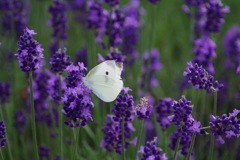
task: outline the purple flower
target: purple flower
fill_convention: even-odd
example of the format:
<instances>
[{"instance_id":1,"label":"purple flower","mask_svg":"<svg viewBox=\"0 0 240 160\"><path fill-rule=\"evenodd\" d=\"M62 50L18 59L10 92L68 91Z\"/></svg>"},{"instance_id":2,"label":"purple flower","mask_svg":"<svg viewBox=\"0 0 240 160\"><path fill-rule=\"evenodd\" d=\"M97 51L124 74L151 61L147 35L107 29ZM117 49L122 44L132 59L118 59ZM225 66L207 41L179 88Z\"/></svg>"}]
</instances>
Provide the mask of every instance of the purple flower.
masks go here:
<instances>
[{"instance_id":1,"label":"purple flower","mask_svg":"<svg viewBox=\"0 0 240 160\"><path fill-rule=\"evenodd\" d=\"M174 100L171 98L162 98L164 99L160 99L159 102L156 107L156 111L158 115L157 116L157 121L160 123L161 127L166 128L168 128L170 125L170 120L168 119L168 115L169 116L173 113L173 109L172 107Z\"/></svg>"},{"instance_id":2,"label":"purple flower","mask_svg":"<svg viewBox=\"0 0 240 160\"><path fill-rule=\"evenodd\" d=\"M205 3L206 11L206 20L205 29L203 30L210 32L219 32L221 29L221 27L224 23L224 15L230 11L228 6L224 5L221 1L217 0L211 0Z\"/></svg>"},{"instance_id":3,"label":"purple flower","mask_svg":"<svg viewBox=\"0 0 240 160\"><path fill-rule=\"evenodd\" d=\"M18 47L19 47L16 54L14 55L17 57L20 67L22 70L22 71L26 72L38 70L42 65L42 60L44 57L42 51L43 53L43 49L42 49L40 44L35 40L34 40L32 36L36 34L34 30L31 30L27 28L24 31L24 35L20 37L19 41L18 42Z\"/></svg>"},{"instance_id":4,"label":"purple flower","mask_svg":"<svg viewBox=\"0 0 240 160\"><path fill-rule=\"evenodd\" d=\"M87 56L88 54L86 46L83 46L81 49L76 52L75 64L79 63L77 62L81 62L85 65L83 66L87 66L88 62L87 64Z\"/></svg>"},{"instance_id":5,"label":"purple flower","mask_svg":"<svg viewBox=\"0 0 240 160\"><path fill-rule=\"evenodd\" d=\"M54 50L60 48L60 43L64 43L62 42L67 39L68 36L67 31L67 17L66 13L67 9L67 4L59 0L54 0L52 4L50 6L48 11L51 13L52 17L48 20L48 24L52 27L53 27L53 31L52 35L53 39L50 45L50 49L52 55L53 54L58 50ZM63 45L62 47L64 47Z\"/></svg>"},{"instance_id":6,"label":"purple flower","mask_svg":"<svg viewBox=\"0 0 240 160\"><path fill-rule=\"evenodd\" d=\"M240 26L234 25L228 30L223 39L223 44L224 50L227 55L227 60L225 61L226 67L233 67L237 69L237 73L239 73L240 65L240 31Z\"/></svg>"},{"instance_id":7,"label":"purple flower","mask_svg":"<svg viewBox=\"0 0 240 160\"><path fill-rule=\"evenodd\" d=\"M62 50L60 48L55 54L54 53L50 59L51 70L56 73L61 74L62 74L63 71L71 64L70 59L70 58L66 53L66 48Z\"/></svg>"},{"instance_id":8,"label":"purple flower","mask_svg":"<svg viewBox=\"0 0 240 160\"><path fill-rule=\"evenodd\" d=\"M143 71L141 79L141 86L142 90L147 84L147 90L150 90L151 87L155 87L158 86L159 83L157 78L155 74L155 72L161 69L162 68L162 64L160 62L160 54L158 50L159 49L153 48L150 52L150 56L148 51L146 51L143 55L143 60L142 71ZM149 77L146 77L147 76Z\"/></svg>"},{"instance_id":9,"label":"purple flower","mask_svg":"<svg viewBox=\"0 0 240 160\"><path fill-rule=\"evenodd\" d=\"M197 6L203 3L203 0L185 0L185 3L188 5L193 6Z\"/></svg>"},{"instance_id":10,"label":"purple flower","mask_svg":"<svg viewBox=\"0 0 240 160\"><path fill-rule=\"evenodd\" d=\"M169 145L169 147L173 150L175 149L177 142L178 138L182 139L180 141L181 152L183 155L187 155L188 151L188 150L190 146L192 135L194 133L206 134L206 132L204 130L200 130L201 126L202 127L201 123L195 120L192 116L192 111L193 105L192 107L191 102L187 100L183 95L179 101L174 101L172 106L173 108L174 114L173 116L169 116L169 120L174 124L177 126L177 130L170 135L171 142Z\"/></svg>"},{"instance_id":11,"label":"purple flower","mask_svg":"<svg viewBox=\"0 0 240 160\"><path fill-rule=\"evenodd\" d=\"M23 110L20 109L16 111L14 115L14 121L15 119L14 125L18 131L19 134L22 135L25 127L26 125L26 119L27 119L26 115Z\"/></svg>"},{"instance_id":12,"label":"purple flower","mask_svg":"<svg viewBox=\"0 0 240 160\"><path fill-rule=\"evenodd\" d=\"M214 41L210 39L210 38L209 34L203 34L201 38L195 40L194 45L193 53L197 54L195 55L197 56L193 59L193 63L196 63L203 66L205 68L212 74L214 73L214 69L213 64L211 58L216 58L216 45Z\"/></svg>"},{"instance_id":13,"label":"purple flower","mask_svg":"<svg viewBox=\"0 0 240 160\"><path fill-rule=\"evenodd\" d=\"M0 149L4 147L6 143L6 139L5 136L6 132L6 128L5 125L3 121L0 121Z\"/></svg>"},{"instance_id":14,"label":"purple flower","mask_svg":"<svg viewBox=\"0 0 240 160\"><path fill-rule=\"evenodd\" d=\"M102 130L104 134L104 136L101 142L100 146L103 148L104 148L109 151L114 151L119 154L123 153L122 152L122 119L120 119L117 117L113 115L107 115L106 122L107 123L103 126ZM131 136L131 131L135 131L135 130L132 125L132 122L128 121L125 121L124 124L124 131L125 139L124 148L126 149L128 148L130 144L132 144L136 145L136 141L137 139L135 138L131 141L126 140L129 139Z\"/></svg>"},{"instance_id":15,"label":"purple flower","mask_svg":"<svg viewBox=\"0 0 240 160\"><path fill-rule=\"evenodd\" d=\"M148 0L150 3L156 4L161 0Z\"/></svg>"},{"instance_id":16,"label":"purple flower","mask_svg":"<svg viewBox=\"0 0 240 160\"><path fill-rule=\"evenodd\" d=\"M120 52L112 52L110 53L105 55L105 58L102 57L101 59L104 61L105 60L115 60L117 62L125 62L126 58L127 57L123 56ZM101 56L100 54L99 56Z\"/></svg>"},{"instance_id":17,"label":"purple flower","mask_svg":"<svg viewBox=\"0 0 240 160\"><path fill-rule=\"evenodd\" d=\"M43 157L48 158L49 156L50 149L47 147L43 145L42 144L39 148L39 156L43 158Z\"/></svg>"},{"instance_id":18,"label":"purple flower","mask_svg":"<svg viewBox=\"0 0 240 160\"><path fill-rule=\"evenodd\" d=\"M85 27L87 20L87 4L85 0L68 0L67 2L69 5L74 14L75 19L77 22L81 22Z\"/></svg>"},{"instance_id":19,"label":"purple flower","mask_svg":"<svg viewBox=\"0 0 240 160\"><path fill-rule=\"evenodd\" d=\"M152 106L148 104L148 98L144 97L142 98L141 98L139 103L138 104L135 108L135 111L137 116L139 120L144 120L149 119L150 116L152 112L153 107Z\"/></svg>"},{"instance_id":20,"label":"purple flower","mask_svg":"<svg viewBox=\"0 0 240 160\"><path fill-rule=\"evenodd\" d=\"M141 160L166 160L168 159L165 153L164 154L161 148L157 146L157 137L153 137L155 138L151 141L147 141L145 146L141 146L140 150L137 152L142 154L142 158L138 159Z\"/></svg>"},{"instance_id":21,"label":"purple flower","mask_svg":"<svg viewBox=\"0 0 240 160\"><path fill-rule=\"evenodd\" d=\"M127 92L132 90L127 87L124 87L123 90L124 90L124 94L120 94L117 98L113 108L112 111L116 116L117 118L122 119L125 121L132 121L134 118L134 105L133 96L128 94L129 93Z\"/></svg>"},{"instance_id":22,"label":"purple flower","mask_svg":"<svg viewBox=\"0 0 240 160\"><path fill-rule=\"evenodd\" d=\"M197 63L193 64L192 62L187 62L187 67L184 72L183 75L188 79L188 83L192 84L195 88L203 89L207 91L207 93L208 93L212 94L213 92L221 90L223 88L223 84L221 84L217 81L214 82L214 77L207 72L203 67L198 65Z\"/></svg>"},{"instance_id":23,"label":"purple flower","mask_svg":"<svg viewBox=\"0 0 240 160\"><path fill-rule=\"evenodd\" d=\"M4 104L9 102L11 91L11 84L8 82L0 82L0 104Z\"/></svg>"},{"instance_id":24,"label":"purple flower","mask_svg":"<svg viewBox=\"0 0 240 160\"><path fill-rule=\"evenodd\" d=\"M113 7L119 4L119 0L105 0L105 1L109 6Z\"/></svg>"},{"instance_id":25,"label":"purple flower","mask_svg":"<svg viewBox=\"0 0 240 160\"><path fill-rule=\"evenodd\" d=\"M66 69L69 73L68 77L66 78L67 82L67 87L68 87L65 92L62 99L63 101L63 108L62 112L68 119L65 123L67 126L72 127L85 126L88 120L92 120L91 112L90 110L94 105L91 99L90 94L92 91L85 86L84 83L79 83L80 81L82 82L83 73L86 69L83 64L84 63L79 63L79 65L77 66L71 65Z\"/></svg>"},{"instance_id":26,"label":"purple flower","mask_svg":"<svg viewBox=\"0 0 240 160\"><path fill-rule=\"evenodd\" d=\"M212 115L210 115L210 123L209 123L211 127L212 132L216 139L216 140L222 144L226 143L225 142L223 138L224 135L226 138L239 137L240 135L240 129L239 131L240 125L240 121L237 116L240 112L240 110L234 109L232 113L229 113L228 117L227 114L223 114L221 117Z\"/></svg>"},{"instance_id":27,"label":"purple flower","mask_svg":"<svg viewBox=\"0 0 240 160\"><path fill-rule=\"evenodd\" d=\"M87 27L90 29L94 29L96 38L95 41L98 43L102 44L104 46L106 45L103 42L102 37L106 32L107 28L107 24L109 16L110 16L110 12L103 8L101 2L95 2L92 0L88 2L88 20Z\"/></svg>"}]
</instances>

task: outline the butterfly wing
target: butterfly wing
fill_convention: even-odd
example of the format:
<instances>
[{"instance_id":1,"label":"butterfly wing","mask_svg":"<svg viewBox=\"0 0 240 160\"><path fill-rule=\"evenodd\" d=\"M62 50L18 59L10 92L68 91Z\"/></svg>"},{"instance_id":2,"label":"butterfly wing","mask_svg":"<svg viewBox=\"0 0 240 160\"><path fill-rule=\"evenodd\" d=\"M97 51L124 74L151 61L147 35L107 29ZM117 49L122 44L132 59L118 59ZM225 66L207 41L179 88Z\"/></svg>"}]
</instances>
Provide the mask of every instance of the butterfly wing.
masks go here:
<instances>
[{"instance_id":1,"label":"butterfly wing","mask_svg":"<svg viewBox=\"0 0 240 160\"><path fill-rule=\"evenodd\" d=\"M93 68L87 75L84 79L84 83L88 86L88 88L92 89L94 94L100 98L102 100L106 102L110 102L115 100L118 95L121 91L123 86L123 82L121 79L121 75L120 77L122 70L122 63L115 62L114 60L108 60L110 61L105 61Z\"/></svg>"}]
</instances>

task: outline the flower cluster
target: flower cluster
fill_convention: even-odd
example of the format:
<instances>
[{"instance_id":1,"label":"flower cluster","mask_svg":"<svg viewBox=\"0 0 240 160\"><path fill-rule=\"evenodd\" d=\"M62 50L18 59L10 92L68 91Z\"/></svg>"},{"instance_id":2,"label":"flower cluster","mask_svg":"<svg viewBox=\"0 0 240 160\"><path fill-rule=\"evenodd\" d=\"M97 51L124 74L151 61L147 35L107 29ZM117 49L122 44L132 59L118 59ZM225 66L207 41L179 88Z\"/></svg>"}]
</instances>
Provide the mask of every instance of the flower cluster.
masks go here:
<instances>
[{"instance_id":1,"label":"flower cluster","mask_svg":"<svg viewBox=\"0 0 240 160\"><path fill-rule=\"evenodd\" d=\"M157 147L157 137L153 137L155 138L151 141L147 141L145 146L141 146L140 150L137 152L142 154L142 158L138 159L141 160L151 160L149 159L156 160L166 160L168 159L165 153L163 153L162 149L159 147Z\"/></svg>"},{"instance_id":2,"label":"flower cluster","mask_svg":"<svg viewBox=\"0 0 240 160\"><path fill-rule=\"evenodd\" d=\"M18 37L23 34L24 27L25 28L26 28L28 21L28 15L29 15L27 6L29 5L27 3L20 0L8 1L10 0L4 0L0 2L0 10L4 11L3 12L2 23L2 31L4 31L3 34L7 34L15 32L17 34L14 36Z\"/></svg>"},{"instance_id":3,"label":"flower cluster","mask_svg":"<svg viewBox=\"0 0 240 160\"><path fill-rule=\"evenodd\" d=\"M19 41L18 42L18 47L19 47L16 54L15 55L17 58L21 69L25 72L33 71L38 69L41 68L43 61L42 63L43 56L44 58L42 51L43 53L43 49L42 49L40 44L35 40L33 39L33 35L37 34L34 31L27 28L25 28L24 31L24 35L20 37Z\"/></svg>"},{"instance_id":4,"label":"flower cluster","mask_svg":"<svg viewBox=\"0 0 240 160\"><path fill-rule=\"evenodd\" d=\"M122 55L119 51L115 52L112 52L108 54L105 55L105 59L101 54L98 54L98 62L102 62L106 60L114 60L118 62L125 62L126 58L126 57Z\"/></svg>"},{"instance_id":5,"label":"flower cluster","mask_svg":"<svg viewBox=\"0 0 240 160\"><path fill-rule=\"evenodd\" d=\"M225 142L223 138L224 135L226 138L239 137L240 135L240 129L239 131L240 125L240 121L237 116L240 112L240 110L234 109L232 113L229 113L228 117L227 114L223 114L220 118L219 116L210 115L210 124L212 132L216 139L216 140L222 144L226 143Z\"/></svg>"},{"instance_id":6,"label":"flower cluster","mask_svg":"<svg viewBox=\"0 0 240 160\"><path fill-rule=\"evenodd\" d=\"M67 2L71 9L74 13L75 19L76 21L82 23L85 27L87 20L87 4L85 0L68 0Z\"/></svg>"},{"instance_id":7,"label":"flower cluster","mask_svg":"<svg viewBox=\"0 0 240 160\"><path fill-rule=\"evenodd\" d=\"M60 49L53 55L52 56L50 59L51 70L56 73L61 74L62 74L63 71L71 64L70 59L70 58L66 53L66 48L62 50Z\"/></svg>"},{"instance_id":8,"label":"flower cluster","mask_svg":"<svg viewBox=\"0 0 240 160\"><path fill-rule=\"evenodd\" d=\"M202 35L198 40L197 38L194 42L193 54L194 52L196 57L193 59L193 63L201 64L205 68L212 74L214 73L214 67L212 62L211 57L216 58L216 46L215 42L211 39L209 34L206 34Z\"/></svg>"},{"instance_id":9,"label":"flower cluster","mask_svg":"<svg viewBox=\"0 0 240 160\"><path fill-rule=\"evenodd\" d=\"M223 84L219 83L218 81L214 81L214 77L207 72L203 67L198 65L197 63L193 64L192 62L187 62L187 67L184 72L183 75L187 78L188 82L188 83L192 84L195 88L198 88L206 90L208 94L209 93L212 94L213 92L221 90L223 88Z\"/></svg>"},{"instance_id":10,"label":"flower cluster","mask_svg":"<svg viewBox=\"0 0 240 160\"><path fill-rule=\"evenodd\" d=\"M6 128L5 125L3 121L0 121L0 149L4 147L6 143L6 139L5 136L6 132Z\"/></svg>"},{"instance_id":11,"label":"flower cluster","mask_svg":"<svg viewBox=\"0 0 240 160\"><path fill-rule=\"evenodd\" d=\"M88 52L86 46L83 46L81 49L76 52L75 64L79 63L77 62L81 62L85 65L83 66L87 66L88 62L87 64L87 58Z\"/></svg>"},{"instance_id":12,"label":"flower cluster","mask_svg":"<svg viewBox=\"0 0 240 160\"><path fill-rule=\"evenodd\" d=\"M79 63L79 65L77 66L71 65L66 69L69 73L68 77L66 78L67 82L67 87L68 87L65 92L62 99L63 101L63 108L62 112L68 119L65 123L67 126L72 127L85 126L88 120L92 120L91 112L90 109L94 106L89 93L93 92L85 86L84 83L79 83L79 81L82 81L83 73L86 69L83 64L84 63Z\"/></svg>"},{"instance_id":13,"label":"flower cluster","mask_svg":"<svg viewBox=\"0 0 240 160\"><path fill-rule=\"evenodd\" d=\"M43 145L42 144L39 148L39 156L43 158L43 157L48 158L49 156L50 149L47 147Z\"/></svg>"},{"instance_id":14,"label":"flower cluster","mask_svg":"<svg viewBox=\"0 0 240 160\"><path fill-rule=\"evenodd\" d=\"M234 25L228 30L223 39L223 42L224 50L227 55L227 61L226 59L225 64L227 68L236 68L236 71L239 75L240 71L240 58L239 60L240 52L240 26Z\"/></svg>"},{"instance_id":15,"label":"flower cluster","mask_svg":"<svg viewBox=\"0 0 240 160\"><path fill-rule=\"evenodd\" d=\"M126 87L123 89L125 93L118 96L113 108L112 111L115 115L108 115L106 121L106 123L103 128L103 131L105 135L102 140L101 145L101 146L109 151L114 151L120 154L122 153L122 133L123 135L124 134L125 139L124 140L124 148L126 149L131 144L136 144L136 138L131 141L127 141L131 136L131 132L135 131L135 129L132 124L132 122L134 118L134 103L133 98L132 96L128 94L129 88ZM122 125L124 128L124 133L123 133L122 132Z\"/></svg>"},{"instance_id":16,"label":"flower cluster","mask_svg":"<svg viewBox=\"0 0 240 160\"><path fill-rule=\"evenodd\" d=\"M53 27L53 31L52 35L53 39L50 45L50 49L52 55L53 54L60 48L60 43L64 43L62 42L67 39L68 36L67 31L67 17L66 13L67 9L67 4L59 0L54 0L52 4L51 4L49 8L49 12L51 13L52 17L48 20L48 24L52 27Z\"/></svg>"},{"instance_id":17,"label":"flower cluster","mask_svg":"<svg viewBox=\"0 0 240 160\"><path fill-rule=\"evenodd\" d=\"M147 50L143 55L143 64L142 71L143 71L141 79L141 88L144 88L146 84L147 86L147 90L149 91L151 87L155 87L158 86L159 83L157 78L155 74L155 72L161 69L162 68L162 64L160 62L159 57L160 59L160 54L158 50L159 49L153 48L152 50L151 48L150 54Z\"/></svg>"},{"instance_id":18,"label":"flower cluster","mask_svg":"<svg viewBox=\"0 0 240 160\"><path fill-rule=\"evenodd\" d=\"M105 0L105 1L109 6L113 7L119 4L119 0Z\"/></svg>"},{"instance_id":19,"label":"flower cluster","mask_svg":"<svg viewBox=\"0 0 240 160\"><path fill-rule=\"evenodd\" d=\"M11 92L11 84L8 82L0 82L0 104L4 104L9 102L9 100Z\"/></svg>"},{"instance_id":20,"label":"flower cluster","mask_svg":"<svg viewBox=\"0 0 240 160\"><path fill-rule=\"evenodd\" d=\"M191 142L191 138L193 133L199 133L204 134L206 133L202 130L199 129L202 127L200 122L196 121L192 116L192 112L193 106L192 106L190 101L188 101L183 95L179 101L174 101L172 106L173 108L174 115L173 116L169 116L170 121L177 126L177 131L173 132L170 136L171 142L169 145L170 148L174 150L176 146L178 138L180 138L181 153L184 155L187 155L189 147Z\"/></svg>"},{"instance_id":21,"label":"flower cluster","mask_svg":"<svg viewBox=\"0 0 240 160\"><path fill-rule=\"evenodd\" d=\"M153 107L148 103L148 98L144 97L142 98L141 98L139 103L138 104L135 108L135 111L137 116L139 120L144 120L149 119L150 116L152 112Z\"/></svg>"},{"instance_id":22,"label":"flower cluster","mask_svg":"<svg viewBox=\"0 0 240 160\"><path fill-rule=\"evenodd\" d=\"M156 4L161 0L148 0L150 3Z\"/></svg>"},{"instance_id":23,"label":"flower cluster","mask_svg":"<svg viewBox=\"0 0 240 160\"><path fill-rule=\"evenodd\" d=\"M169 116L173 113L173 109L172 107L174 100L171 98L163 98L159 100L159 102L156 107L156 111L158 115L157 116L157 120L164 129L169 127L170 125L170 120L168 119L168 115Z\"/></svg>"},{"instance_id":24,"label":"flower cluster","mask_svg":"<svg viewBox=\"0 0 240 160\"><path fill-rule=\"evenodd\" d=\"M88 14L87 27L90 29L94 29L96 38L96 42L102 44L103 47L105 47L105 44L103 43L102 36L106 33L107 29L107 27L108 19L110 15L109 11L108 11L102 7L102 3L100 2L96 2L91 0L88 4Z\"/></svg>"},{"instance_id":25,"label":"flower cluster","mask_svg":"<svg viewBox=\"0 0 240 160\"><path fill-rule=\"evenodd\" d=\"M22 135L25 127L26 125L26 119L27 119L26 115L23 110L20 110L20 109L16 111L14 115L14 119L15 119L14 125L18 131L19 134Z\"/></svg>"}]
</instances>

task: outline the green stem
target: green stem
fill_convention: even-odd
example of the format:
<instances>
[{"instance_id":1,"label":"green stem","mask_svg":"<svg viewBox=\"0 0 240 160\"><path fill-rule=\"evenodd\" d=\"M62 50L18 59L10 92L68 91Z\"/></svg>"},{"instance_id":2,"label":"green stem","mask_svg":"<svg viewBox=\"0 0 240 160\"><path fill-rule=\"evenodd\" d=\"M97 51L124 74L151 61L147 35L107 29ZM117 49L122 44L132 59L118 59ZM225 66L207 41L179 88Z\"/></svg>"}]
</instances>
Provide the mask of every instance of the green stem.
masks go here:
<instances>
[{"instance_id":1,"label":"green stem","mask_svg":"<svg viewBox=\"0 0 240 160\"><path fill-rule=\"evenodd\" d=\"M199 128L202 130L210 129L212 127L208 126L206 127Z\"/></svg>"},{"instance_id":2,"label":"green stem","mask_svg":"<svg viewBox=\"0 0 240 160\"><path fill-rule=\"evenodd\" d=\"M77 157L78 153L77 155L78 142L79 134L80 127L76 128L78 129L75 128L75 151L74 156L75 154L74 160L76 160L78 156Z\"/></svg>"},{"instance_id":3,"label":"green stem","mask_svg":"<svg viewBox=\"0 0 240 160\"><path fill-rule=\"evenodd\" d=\"M139 136L137 141L136 154L136 160L137 158L137 153L140 146L142 139L141 141L142 137L142 134L145 122L144 124L144 122L146 121L142 120L140 126L141 124Z\"/></svg>"},{"instance_id":4,"label":"green stem","mask_svg":"<svg viewBox=\"0 0 240 160\"><path fill-rule=\"evenodd\" d=\"M4 157L2 153L2 149L0 149L1 159L4 160Z\"/></svg>"},{"instance_id":5,"label":"green stem","mask_svg":"<svg viewBox=\"0 0 240 160\"><path fill-rule=\"evenodd\" d=\"M177 158L177 154L180 144L181 137L180 136L177 140L177 144L175 150L174 156L174 160L178 159Z\"/></svg>"},{"instance_id":6,"label":"green stem","mask_svg":"<svg viewBox=\"0 0 240 160\"><path fill-rule=\"evenodd\" d=\"M124 120L122 120L122 160L123 160L127 159L125 157L125 141L124 128Z\"/></svg>"},{"instance_id":7,"label":"green stem","mask_svg":"<svg viewBox=\"0 0 240 160\"><path fill-rule=\"evenodd\" d=\"M195 142L196 134L197 133L193 133L191 142L189 151L187 156L187 160L190 160L190 158L193 148Z\"/></svg>"},{"instance_id":8,"label":"green stem","mask_svg":"<svg viewBox=\"0 0 240 160\"><path fill-rule=\"evenodd\" d=\"M210 151L210 160L213 160L214 158L214 136L212 132L211 136L211 140ZM217 92L214 92L214 115L217 115Z\"/></svg>"},{"instance_id":9,"label":"green stem","mask_svg":"<svg viewBox=\"0 0 240 160\"><path fill-rule=\"evenodd\" d=\"M62 77L60 73L59 75L59 88L60 104L58 109L59 117L59 129L60 137L59 135L60 149L60 156L61 154L60 159L64 160L62 159L64 159L63 148L63 121L62 106Z\"/></svg>"},{"instance_id":10,"label":"green stem","mask_svg":"<svg viewBox=\"0 0 240 160\"><path fill-rule=\"evenodd\" d=\"M30 88L31 104L31 110L32 114L31 112L32 124L32 129L33 139L35 151L35 156L36 160L39 160L38 149L37 138L36 134L36 130L35 115L34 100L33 85L33 78L32 73L34 72L30 71L29 74L30 84Z\"/></svg>"},{"instance_id":11,"label":"green stem","mask_svg":"<svg viewBox=\"0 0 240 160\"><path fill-rule=\"evenodd\" d=\"M8 132L6 135L7 142L6 140L8 151L8 155L9 153L10 160L13 160L11 149L10 143L10 139L8 137ZM3 112L4 106L1 106L0 111L1 116L4 122L5 124L6 122L6 121L3 115L4 115ZM7 129L7 133L9 130L10 129Z\"/></svg>"}]
</instances>

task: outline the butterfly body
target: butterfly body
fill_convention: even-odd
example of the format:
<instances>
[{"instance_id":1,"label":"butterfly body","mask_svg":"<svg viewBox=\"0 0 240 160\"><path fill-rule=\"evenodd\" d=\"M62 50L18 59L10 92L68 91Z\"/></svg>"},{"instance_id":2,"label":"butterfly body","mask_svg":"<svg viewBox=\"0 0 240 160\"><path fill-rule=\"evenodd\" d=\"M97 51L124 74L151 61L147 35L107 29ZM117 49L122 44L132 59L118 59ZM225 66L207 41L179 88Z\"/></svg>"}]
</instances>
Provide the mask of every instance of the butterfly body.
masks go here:
<instances>
[{"instance_id":1,"label":"butterfly body","mask_svg":"<svg viewBox=\"0 0 240 160\"><path fill-rule=\"evenodd\" d=\"M123 88L123 82L121 78L121 74L123 67L123 63L116 62L115 60L108 60L103 62L96 66L91 70L89 72L83 79L84 84L93 91L94 94L98 97L105 102L110 102L114 101Z\"/></svg>"}]
</instances>

